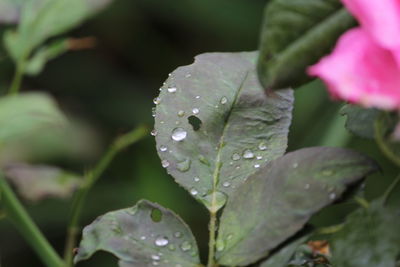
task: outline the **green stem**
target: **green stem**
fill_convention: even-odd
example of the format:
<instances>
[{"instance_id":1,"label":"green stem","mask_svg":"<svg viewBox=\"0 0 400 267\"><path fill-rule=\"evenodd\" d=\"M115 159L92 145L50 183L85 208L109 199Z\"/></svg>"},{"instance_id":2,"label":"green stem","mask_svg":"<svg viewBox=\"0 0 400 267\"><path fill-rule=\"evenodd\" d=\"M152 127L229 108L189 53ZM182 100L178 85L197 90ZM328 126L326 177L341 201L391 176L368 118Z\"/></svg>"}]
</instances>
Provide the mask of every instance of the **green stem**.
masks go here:
<instances>
[{"instance_id":1,"label":"green stem","mask_svg":"<svg viewBox=\"0 0 400 267\"><path fill-rule=\"evenodd\" d=\"M398 166L400 166L400 159L391 149L383 139L385 135L383 127L383 123L384 116L387 116L387 114L383 113L380 118L375 121L375 126L374 124L375 132L375 139L380 149L386 157Z\"/></svg>"},{"instance_id":2,"label":"green stem","mask_svg":"<svg viewBox=\"0 0 400 267\"><path fill-rule=\"evenodd\" d=\"M208 262L207 267L213 267L217 266L214 261L215 255L216 234L217 212L210 212L209 234L209 247Z\"/></svg>"},{"instance_id":3,"label":"green stem","mask_svg":"<svg viewBox=\"0 0 400 267\"><path fill-rule=\"evenodd\" d=\"M34 223L29 215L17 198L12 190L4 178L4 174L0 173L0 190L2 193L2 201L6 210L7 214L12 221L15 226L45 264L46 266L51 267L60 267L64 265L62 260L45 238L38 228Z\"/></svg>"},{"instance_id":4,"label":"green stem","mask_svg":"<svg viewBox=\"0 0 400 267\"><path fill-rule=\"evenodd\" d=\"M138 128L116 139L116 140L110 147L95 167L84 176L84 183L76 194L72 204L70 221L68 226L66 243L65 246L64 258L67 267L72 266L73 256L73 249L76 245L77 236L80 230L79 227L79 223L83 208L88 194L90 190L106 169L119 151L133 144L143 138L148 132L147 128L143 126Z\"/></svg>"},{"instance_id":5,"label":"green stem","mask_svg":"<svg viewBox=\"0 0 400 267\"><path fill-rule=\"evenodd\" d=\"M400 182L400 175L398 175L395 179L390 185L385 192L383 196L383 203L386 204L390 195Z\"/></svg>"},{"instance_id":6,"label":"green stem","mask_svg":"<svg viewBox=\"0 0 400 267\"><path fill-rule=\"evenodd\" d=\"M9 89L8 94L10 95L14 95L18 94L21 85L24 69L24 63L18 63L16 69L13 79L13 80Z\"/></svg>"}]
</instances>

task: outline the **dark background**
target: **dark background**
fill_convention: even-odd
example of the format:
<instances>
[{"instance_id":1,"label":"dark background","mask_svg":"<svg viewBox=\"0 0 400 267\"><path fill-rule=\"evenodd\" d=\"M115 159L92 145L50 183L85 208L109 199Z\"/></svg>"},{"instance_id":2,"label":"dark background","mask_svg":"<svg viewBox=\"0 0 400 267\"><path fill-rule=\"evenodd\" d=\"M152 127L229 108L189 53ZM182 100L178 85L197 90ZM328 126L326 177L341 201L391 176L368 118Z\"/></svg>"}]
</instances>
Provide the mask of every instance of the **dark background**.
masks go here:
<instances>
[{"instance_id":1,"label":"dark background","mask_svg":"<svg viewBox=\"0 0 400 267\"><path fill-rule=\"evenodd\" d=\"M159 88L169 73L179 66L190 64L196 54L215 51L224 52L257 50L258 37L265 0L117 0L110 7L66 36L76 37L94 36L97 40L97 46L91 50L70 52L50 62L39 76L24 79L23 91L44 90L55 96L59 104L72 120L78 122L85 137L63 146L77 147L79 152L69 156L41 156L39 162L56 164L81 174L95 163L110 142L118 135L142 124L152 127L153 119L151 115L152 99L157 96ZM82 221L86 225L105 212L134 205L137 200L144 198L157 202L177 212L191 226L200 245L202 258L206 256L208 214L206 210L194 200L166 174L156 153L154 139L150 136L119 154L90 194ZM370 199L380 194L394 177L396 168L385 160L372 141L351 137L343 128L343 118L337 114L341 104L330 101L322 85L317 81L297 91L294 119L291 130L289 150L318 145L348 146L364 152L377 159L382 166L383 174L377 174L367 179L366 196ZM26 203L28 210L52 243L62 253L70 202L66 200L47 200L39 203ZM0 219L0 267L42 266L39 260L8 221ZM338 224L347 212L358 206L354 203L334 205L314 217L313 222L318 225ZM0 60L0 89L6 90L13 74L13 66L2 48ZM112 256L99 252L95 257L79 266L116 266L116 261Z\"/></svg>"}]
</instances>

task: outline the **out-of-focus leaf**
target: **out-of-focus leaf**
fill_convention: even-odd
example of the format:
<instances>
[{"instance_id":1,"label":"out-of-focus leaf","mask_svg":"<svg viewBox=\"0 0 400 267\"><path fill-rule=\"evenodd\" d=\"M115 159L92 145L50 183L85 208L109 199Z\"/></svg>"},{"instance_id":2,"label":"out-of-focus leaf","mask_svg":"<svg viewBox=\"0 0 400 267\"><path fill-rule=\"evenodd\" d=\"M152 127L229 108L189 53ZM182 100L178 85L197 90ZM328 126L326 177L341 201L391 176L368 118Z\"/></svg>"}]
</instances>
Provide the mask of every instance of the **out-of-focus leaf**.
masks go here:
<instances>
[{"instance_id":1,"label":"out-of-focus leaf","mask_svg":"<svg viewBox=\"0 0 400 267\"><path fill-rule=\"evenodd\" d=\"M264 15L264 21L261 34L260 53L258 65L259 77L264 88L271 89L281 89L289 86L296 87L304 83L309 79L306 74L306 68L317 61L321 57L330 51L339 36L349 28L355 25L355 21L341 5L339 0L272 0L267 4Z\"/></svg>"},{"instance_id":2,"label":"out-of-focus leaf","mask_svg":"<svg viewBox=\"0 0 400 267\"><path fill-rule=\"evenodd\" d=\"M119 266L138 266L142 267L158 265L161 266L174 266L191 267L200 266L197 245L192 233L186 224L174 213L158 205L142 199L135 207L110 212L100 217L90 225L83 230L83 237L75 261L78 262L89 258L97 251L101 250L109 252L119 258Z\"/></svg>"},{"instance_id":3,"label":"out-of-focus leaf","mask_svg":"<svg viewBox=\"0 0 400 267\"><path fill-rule=\"evenodd\" d=\"M78 25L83 21L93 15L112 0L26 0L23 4L21 8L20 20L16 31L8 31L5 35L5 44L8 51L14 60L20 63L28 59L33 50L49 38L63 33Z\"/></svg>"},{"instance_id":4,"label":"out-of-focus leaf","mask_svg":"<svg viewBox=\"0 0 400 267\"><path fill-rule=\"evenodd\" d=\"M282 248L277 252L264 261L260 264L260 267L286 267L291 259L298 248L300 246L305 243L308 238L308 236L297 239L297 240L294 241Z\"/></svg>"},{"instance_id":5,"label":"out-of-focus leaf","mask_svg":"<svg viewBox=\"0 0 400 267\"><path fill-rule=\"evenodd\" d=\"M341 114L347 116L347 120L345 126L352 133L361 137L373 139L374 137L374 123L380 112L379 110L373 109L366 109L355 105L347 104L341 110Z\"/></svg>"},{"instance_id":6,"label":"out-of-focus leaf","mask_svg":"<svg viewBox=\"0 0 400 267\"><path fill-rule=\"evenodd\" d=\"M288 154L272 162L253 175L232 194L222 214L217 243L221 245L217 248L217 256L218 262L224 265L244 266L254 262L267 255L273 249L300 230L313 214L338 199L348 186L357 182L368 174L377 169L376 165L372 160L361 154L347 149L337 148L320 147L302 149Z\"/></svg>"},{"instance_id":7,"label":"out-of-focus leaf","mask_svg":"<svg viewBox=\"0 0 400 267\"><path fill-rule=\"evenodd\" d=\"M5 173L7 177L17 189L19 194L24 198L30 201L35 202L47 198L69 198L75 190L79 187L81 180L79 176L65 171L57 167L40 165L39 166L23 164L13 164L5 167Z\"/></svg>"},{"instance_id":8,"label":"out-of-focus leaf","mask_svg":"<svg viewBox=\"0 0 400 267\"><path fill-rule=\"evenodd\" d=\"M391 114L382 112L378 117L375 122L375 137L378 144L381 149L388 158L400 166L400 142L396 139L395 135L396 128L400 120L398 114Z\"/></svg>"},{"instance_id":9,"label":"out-of-focus leaf","mask_svg":"<svg viewBox=\"0 0 400 267\"><path fill-rule=\"evenodd\" d=\"M372 202L368 209L360 209L349 216L343 229L332 237L332 262L333 266L370 267L382 267L397 266L396 263L400 254L400 233L399 229L400 211L399 207L387 207L383 205L381 200Z\"/></svg>"},{"instance_id":10,"label":"out-of-focus leaf","mask_svg":"<svg viewBox=\"0 0 400 267\"><path fill-rule=\"evenodd\" d=\"M49 130L63 127L67 124L67 120L58 108L53 98L46 94L45 93L26 93L14 96L8 96L0 98L0 144L1 146L10 141L19 139L27 136L34 135L39 130L45 129Z\"/></svg>"},{"instance_id":11,"label":"out-of-focus leaf","mask_svg":"<svg viewBox=\"0 0 400 267\"><path fill-rule=\"evenodd\" d=\"M68 43L66 39L62 39L51 43L49 45L41 47L28 61L24 70L26 74L32 75L33 76L39 74L43 69L46 63L50 60L64 53L68 50Z\"/></svg>"},{"instance_id":12,"label":"out-of-focus leaf","mask_svg":"<svg viewBox=\"0 0 400 267\"><path fill-rule=\"evenodd\" d=\"M157 106L156 111L155 124L157 148L162 164L178 183L184 186L196 198L203 202L210 210L215 211L223 206L228 195L251 174L257 171L259 167L264 166L270 161L283 155L287 146L288 129L290 124L293 99L292 91L288 89L277 93L265 94L258 81L255 70L255 61L258 53L211 53L198 56L192 65L181 67L174 71L165 83L159 96L155 101L160 102Z\"/></svg>"}]
</instances>

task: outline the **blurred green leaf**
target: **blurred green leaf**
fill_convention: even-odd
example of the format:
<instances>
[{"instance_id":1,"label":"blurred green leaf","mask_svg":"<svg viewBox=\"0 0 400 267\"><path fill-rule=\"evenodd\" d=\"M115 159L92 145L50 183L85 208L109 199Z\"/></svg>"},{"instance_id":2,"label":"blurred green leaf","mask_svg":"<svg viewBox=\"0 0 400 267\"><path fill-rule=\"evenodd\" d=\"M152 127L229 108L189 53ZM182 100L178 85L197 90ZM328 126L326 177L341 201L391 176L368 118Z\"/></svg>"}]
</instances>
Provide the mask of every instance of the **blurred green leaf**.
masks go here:
<instances>
[{"instance_id":1,"label":"blurred green leaf","mask_svg":"<svg viewBox=\"0 0 400 267\"><path fill-rule=\"evenodd\" d=\"M181 67L174 71L164 85L159 97L154 101L158 103L156 110L155 123L157 149L163 165L171 175L195 197L205 204L210 210L215 211L223 206L229 194L250 175L269 161L282 156L286 150L288 130L290 124L293 99L292 90L289 89L267 95L260 86L255 71L255 61L258 53L211 53L198 56L192 65Z\"/></svg>"},{"instance_id":2,"label":"blurred green leaf","mask_svg":"<svg viewBox=\"0 0 400 267\"><path fill-rule=\"evenodd\" d=\"M27 0L22 4L19 23L16 30L6 32L4 36L5 45L9 53L16 62L20 64L27 60L31 53L50 37L54 37L67 31L78 25L88 18L96 13L100 9L112 0Z\"/></svg>"},{"instance_id":3,"label":"blurred green leaf","mask_svg":"<svg viewBox=\"0 0 400 267\"><path fill-rule=\"evenodd\" d=\"M47 129L47 130L64 127L66 125L67 121L52 97L44 93L36 93L26 93L14 96L15 95L0 98L0 145L2 146L6 143L13 140L20 139L27 136L34 135L38 130Z\"/></svg>"},{"instance_id":4,"label":"blurred green leaf","mask_svg":"<svg viewBox=\"0 0 400 267\"><path fill-rule=\"evenodd\" d=\"M313 214L338 199L348 186L356 182L377 169L376 164L370 159L355 151L339 148L317 147L302 149L288 154L272 162L253 175L241 186L236 190L228 201L227 205L222 214L217 243L217 256L218 262L224 265L244 266L254 262L267 255L273 249L300 230Z\"/></svg>"},{"instance_id":5,"label":"blurred green leaf","mask_svg":"<svg viewBox=\"0 0 400 267\"><path fill-rule=\"evenodd\" d=\"M79 187L81 180L79 176L65 171L59 168L51 166L19 164L13 164L5 167L5 173L7 177L17 189L19 194L28 201L36 202L46 198L69 198L75 190Z\"/></svg>"},{"instance_id":6,"label":"blurred green leaf","mask_svg":"<svg viewBox=\"0 0 400 267\"><path fill-rule=\"evenodd\" d=\"M400 209L397 207L388 207L383 205L381 199L371 203L369 209L360 209L349 216L343 229L332 237L332 262L333 266L369 267L382 267L397 266L396 263L400 254L400 234L398 222L400 221Z\"/></svg>"},{"instance_id":7,"label":"blurred green leaf","mask_svg":"<svg viewBox=\"0 0 400 267\"><path fill-rule=\"evenodd\" d=\"M374 133L374 124L380 112L379 110L373 109L366 109L356 105L346 104L341 110L341 114L347 116L347 118L345 126L348 130L354 134L365 138L374 139L375 134Z\"/></svg>"},{"instance_id":8,"label":"blurred green leaf","mask_svg":"<svg viewBox=\"0 0 400 267\"><path fill-rule=\"evenodd\" d=\"M186 224L174 213L158 205L145 200L140 200L137 205L131 208L110 212L100 217L90 225L83 230L83 237L75 261L78 262L90 258L96 251L103 250L111 253L120 259L119 266L152 266L162 264L159 266L174 266L191 267L200 266L197 245L192 233Z\"/></svg>"},{"instance_id":9,"label":"blurred green leaf","mask_svg":"<svg viewBox=\"0 0 400 267\"><path fill-rule=\"evenodd\" d=\"M258 65L258 71L260 80L265 89L279 89L289 87L298 87L310 79L306 75L306 68L317 61L321 57L330 51L339 36L346 30L355 25L355 21L345 9L341 8L340 1L336 0L272 0L267 4L264 15L264 20L261 33L260 54Z\"/></svg>"}]
</instances>

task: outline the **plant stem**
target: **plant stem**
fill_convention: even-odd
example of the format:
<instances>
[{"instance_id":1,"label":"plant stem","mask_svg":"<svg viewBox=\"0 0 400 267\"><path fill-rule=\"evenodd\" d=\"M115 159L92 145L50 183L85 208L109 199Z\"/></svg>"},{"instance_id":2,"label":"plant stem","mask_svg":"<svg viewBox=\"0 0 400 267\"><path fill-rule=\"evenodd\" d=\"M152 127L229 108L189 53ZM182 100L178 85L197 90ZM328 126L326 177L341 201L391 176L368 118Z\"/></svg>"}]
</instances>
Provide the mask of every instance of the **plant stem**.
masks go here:
<instances>
[{"instance_id":1,"label":"plant stem","mask_svg":"<svg viewBox=\"0 0 400 267\"><path fill-rule=\"evenodd\" d=\"M215 253L216 233L216 229L217 217L217 213L215 212L210 212L209 234L209 247L208 262L207 267L216 267L214 259L215 257Z\"/></svg>"},{"instance_id":2,"label":"plant stem","mask_svg":"<svg viewBox=\"0 0 400 267\"><path fill-rule=\"evenodd\" d=\"M75 196L72 204L70 221L68 227L65 247L64 258L67 267L72 266L73 254L73 249L76 245L76 241L79 230L79 223L83 208L88 194L90 190L106 169L119 151L133 144L143 138L148 132L147 127L142 126L116 139L94 168L85 175L83 184Z\"/></svg>"},{"instance_id":3,"label":"plant stem","mask_svg":"<svg viewBox=\"0 0 400 267\"><path fill-rule=\"evenodd\" d=\"M2 193L2 201L6 210L7 214L12 221L15 226L22 235L39 256L46 266L51 267L60 267L65 265L62 260L40 231L15 195L14 193L4 178L4 174L0 173L0 190Z\"/></svg>"},{"instance_id":4,"label":"plant stem","mask_svg":"<svg viewBox=\"0 0 400 267\"><path fill-rule=\"evenodd\" d=\"M21 85L24 69L24 63L18 63L16 68L12 83L11 84L8 93L10 95L14 95L18 94Z\"/></svg>"},{"instance_id":5,"label":"plant stem","mask_svg":"<svg viewBox=\"0 0 400 267\"><path fill-rule=\"evenodd\" d=\"M385 192L383 196L383 203L386 204L390 195L396 187L400 182L400 175L398 175L395 179L390 185Z\"/></svg>"}]
</instances>

